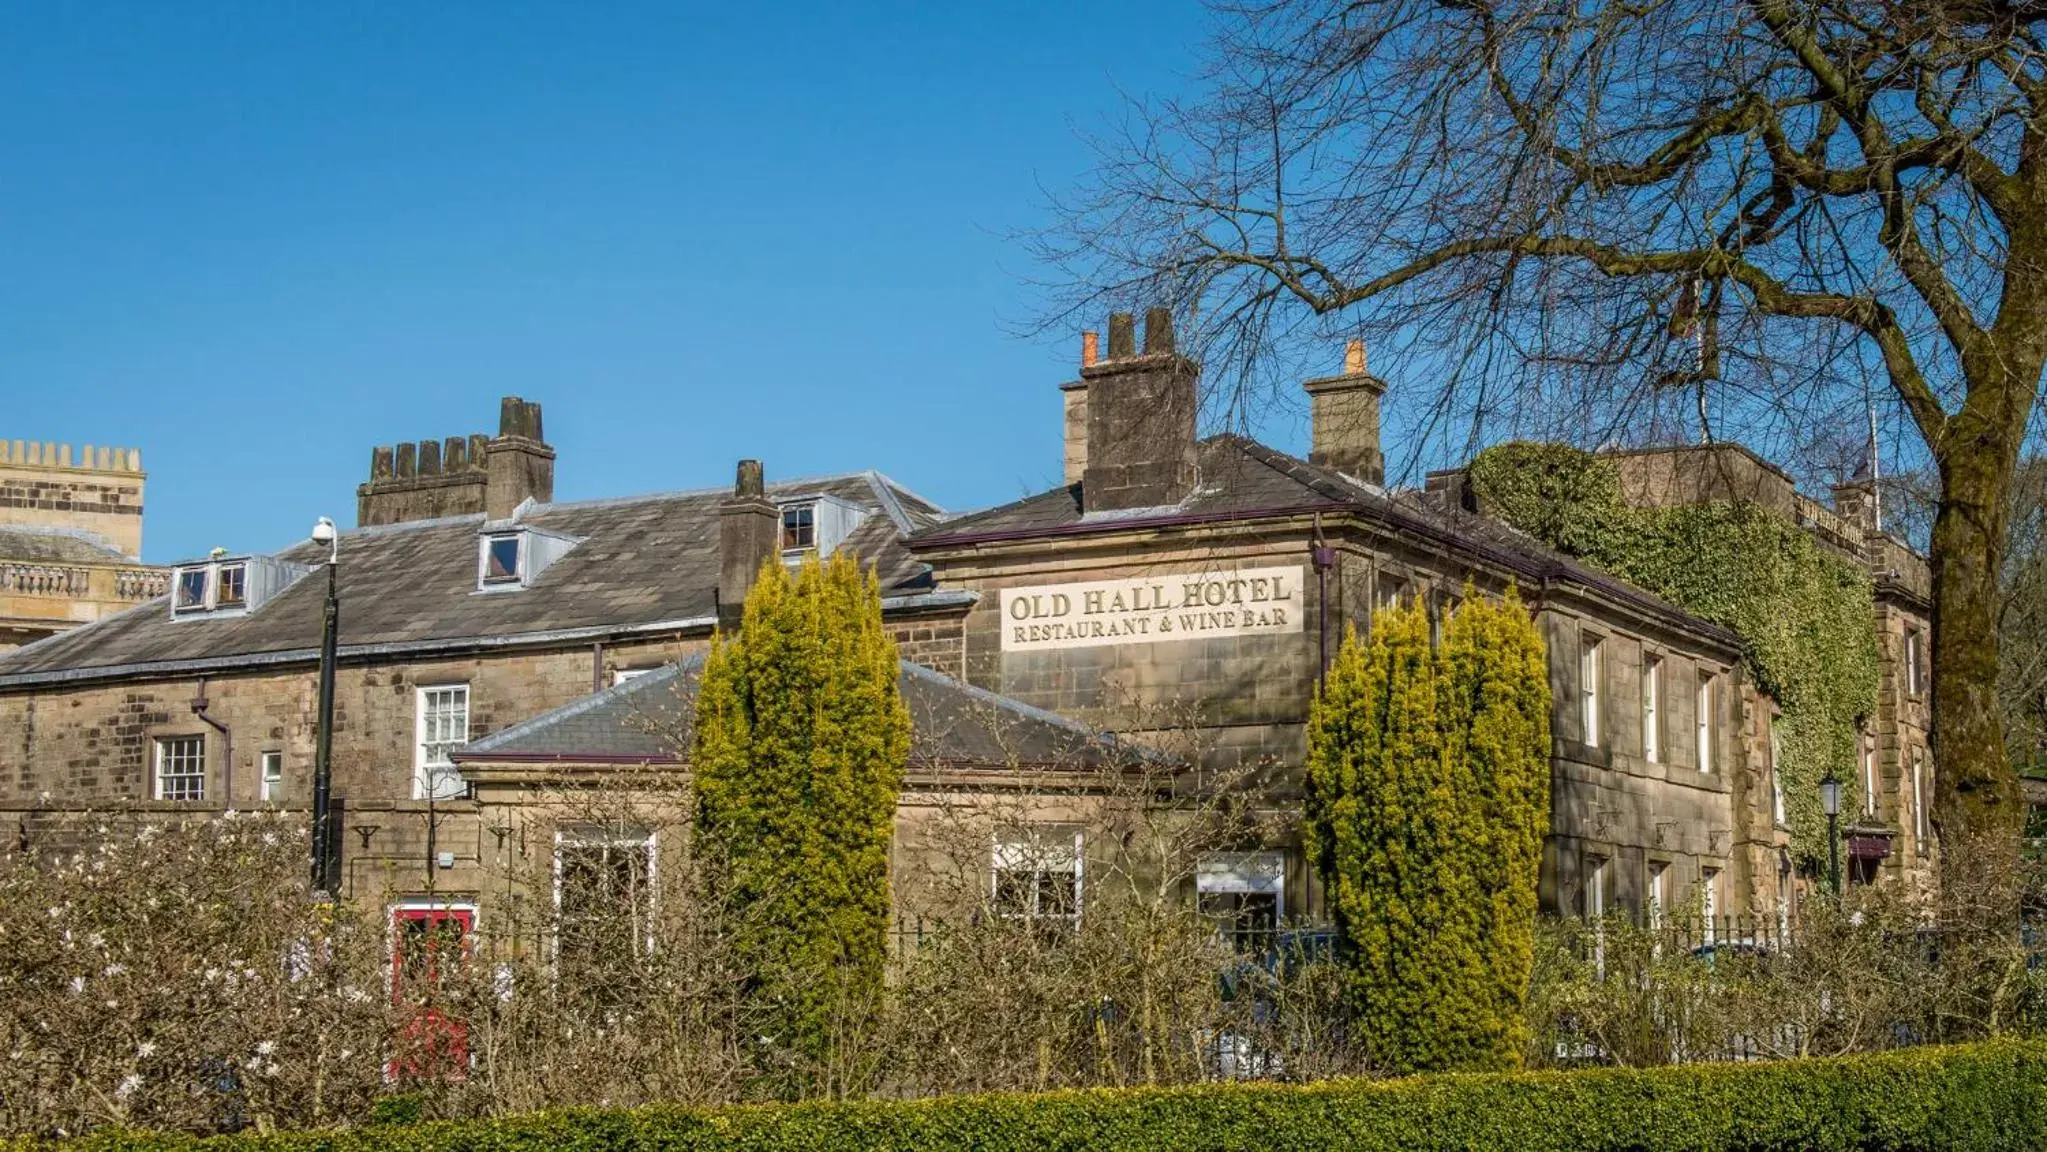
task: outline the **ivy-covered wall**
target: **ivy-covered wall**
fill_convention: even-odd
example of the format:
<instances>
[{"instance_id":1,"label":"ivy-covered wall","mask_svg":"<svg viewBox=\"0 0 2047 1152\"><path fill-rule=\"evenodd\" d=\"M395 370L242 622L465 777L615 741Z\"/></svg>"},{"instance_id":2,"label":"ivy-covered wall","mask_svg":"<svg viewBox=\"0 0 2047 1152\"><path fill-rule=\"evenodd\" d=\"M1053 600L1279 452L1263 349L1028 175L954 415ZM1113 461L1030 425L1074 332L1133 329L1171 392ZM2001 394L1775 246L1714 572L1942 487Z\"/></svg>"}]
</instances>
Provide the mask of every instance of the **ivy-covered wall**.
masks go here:
<instances>
[{"instance_id":1,"label":"ivy-covered wall","mask_svg":"<svg viewBox=\"0 0 2047 1152\"><path fill-rule=\"evenodd\" d=\"M1728 501L1667 508L1635 508L1626 504L1615 464L1582 450L1557 444L1509 443L1481 451L1468 470L1473 491L1484 510L1557 549L1615 574L1741 636L1747 672L1779 705L1780 774L1794 853L1806 867L1826 859L1826 824L1819 802L1819 782L1830 768L1844 784L1843 812L1859 811L1858 725L1876 709L1880 678L1872 583L1866 570L1823 547L1798 526L1754 503Z\"/></svg>"}]
</instances>

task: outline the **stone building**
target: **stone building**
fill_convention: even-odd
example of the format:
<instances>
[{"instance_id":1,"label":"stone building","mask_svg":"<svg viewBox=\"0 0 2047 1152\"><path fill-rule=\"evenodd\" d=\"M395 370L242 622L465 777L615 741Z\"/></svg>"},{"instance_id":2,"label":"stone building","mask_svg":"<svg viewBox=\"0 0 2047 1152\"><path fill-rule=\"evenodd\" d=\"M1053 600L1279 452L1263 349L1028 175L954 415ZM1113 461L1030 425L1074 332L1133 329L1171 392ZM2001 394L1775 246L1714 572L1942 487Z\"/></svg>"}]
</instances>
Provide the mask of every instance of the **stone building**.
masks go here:
<instances>
[{"instance_id":1,"label":"stone building","mask_svg":"<svg viewBox=\"0 0 2047 1152\"><path fill-rule=\"evenodd\" d=\"M164 594L168 574L140 563L144 480L138 450L85 445L75 453L71 444L0 440L0 652L124 610Z\"/></svg>"},{"instance_id":2,"label":"stone building","mask_svg":"<svg viewBox=\"0 0 2047 1152\"><path fill-rule=\"evenodd\" d=\"M938 520L941 511L875 472L766 484L759 464L743 465L735 488L576 503L551 502L555 452L541 439L540 406L507 398L498 436L377 448L358 496L362 527L340 534L335 550L340 623L333 759L334 794L341 798L344 889L353 894L394 893L401 904L477 900L493 845L489 818L450 757L462 745L700 651L769 557L845 551L879 573L888 624L906 657L941 670L961 667L958 608L971 595L936 588L902 540ZM0 820L26 838L56 814L116 806L155 812L309 806L315 737L318 656L327 583L325 549L306 542L274 556L223 554L173 566L168 596L0 656Z\"/></svg>"},{"instance_id":3,"label":"stone building","mask_svg":"<svg viewBox=\"0 0 2047 1152\"><path fill-rule=\"evenodd\" d=\"M564 860L654 861L654 838L579 833L558 807L564 789L681 771L694 660L768 557L844 551L877 570L918 728L909 789L898 819L897 891L912 899L933 814L958 800L1030 797L1018 827L977 842L991 895L1076 914L1094 846L1077 830L1108 765L1202 781L1251 773L1256 798L1282 831L1198 862L1191 885L1202 901L1272 919L1319 914L1322 894L1284 817L1299 812L1307 714L1321 672L1347 630L1368 631L1376 607L1416 600L1438 614L1462 596L1519 588L1547 642L1553 698L1553 812L1540 881L1542 907L1561 914L1689 909L1783 925L1797 889L1774 777L1773 704L1744 674L1739 637L1614 577L1544 548L1471 506L1454 471L1415 492L1385 486L1378 411L1385 388L1353 344L1338 375L1306 383L1314 421L1306 460L1236 435L1196 435L1197 366L1177 351L1167 315L1113 317L1106 347L1087 335L1078 379L1063 385L1065 483L1004 506L953 518L875 473L764 485L759 466L743 463L733 489L558 504L538 405L507 397L497 433L377 448L337 565L342 625L334 758L347 891L393 894L401 916L457 907L472 925L497 899L561 897ZM0 658L0 813L30 830L49 812L112 803L163 809L308 803L325 556L308 543L274 556L219 556L177 567L169 597ZM1855 875L1926 873L1925 564L1876 530L1867 487L1846 485L1824 509L1768 464L1737 448L1664 450L1617 457L1632 501L1666 503L1743 496L1776 508L1876 574L1886 661L1883 700L1865 738L1873 808L1850 816Z\"/></svg>"}]
</instances>

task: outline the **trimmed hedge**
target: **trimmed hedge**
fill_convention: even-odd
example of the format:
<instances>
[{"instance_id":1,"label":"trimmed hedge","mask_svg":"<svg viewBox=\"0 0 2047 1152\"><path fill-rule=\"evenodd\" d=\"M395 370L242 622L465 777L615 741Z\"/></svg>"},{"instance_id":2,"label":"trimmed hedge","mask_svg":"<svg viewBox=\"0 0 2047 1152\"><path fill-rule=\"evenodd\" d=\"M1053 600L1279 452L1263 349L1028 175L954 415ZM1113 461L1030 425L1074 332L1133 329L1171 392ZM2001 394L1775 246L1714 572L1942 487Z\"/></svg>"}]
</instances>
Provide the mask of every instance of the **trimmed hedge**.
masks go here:
<instances>
[{"instance_id":1,"label":"trimmed hedge","mask_svg":"<svg viewBox=\"0 0 2047 1152\"><path fill-rule=\"evenodd\" d=\"M705 1109L653 1106L629 1110L552 1112L492 1120L209 1138L107 1132L63 1143L68 1152L152 1151L202 1148L219 1152L351 1152L378 1148L414 1152L653 1149L716 1152L923 1152L927 1150L1149 1152L1196 1150L1388 1152L1415 1149L1695 1152L1734 1150L2034 1149L2047 1147L2047 1044L2001 1041L1837 1059L1542 1073L1428 1076L1386 1081L1336 1081L1304 1086L1264 1084L943 1098L930 1101L822 1103Z\"/></svg>"}]
</instances>

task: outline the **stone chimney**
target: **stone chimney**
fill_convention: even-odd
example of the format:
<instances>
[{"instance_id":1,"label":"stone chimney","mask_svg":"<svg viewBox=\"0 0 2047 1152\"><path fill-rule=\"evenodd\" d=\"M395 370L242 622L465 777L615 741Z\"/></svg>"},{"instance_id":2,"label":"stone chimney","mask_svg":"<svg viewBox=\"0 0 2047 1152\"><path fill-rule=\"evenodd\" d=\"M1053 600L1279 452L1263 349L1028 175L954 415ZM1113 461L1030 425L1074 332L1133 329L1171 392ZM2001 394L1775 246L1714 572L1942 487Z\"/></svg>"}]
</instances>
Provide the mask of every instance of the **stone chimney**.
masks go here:
<instances>
[{"instance_id":1,"label":"stone chimney","mask_svg":"<svg viewBox=\"0 0 2047 1152\"><path fill-rule=\"evenodd\" d=\"M1371 484L1383 484L1384 464L1380 436L1380 406L1386 383L1367 373L1364 342L1355 338L1347 343L1343 375L1310 380L1303 385L1311 400L1311 439L1310 462Z\"/></svg>"},{"instance_id":2,"label":"stone chimney","mask_svg":"<svg viewBox=\"0 0 2047 1152\"><path fill-rule=\"evenodd\" d=\"M1074 380L1061 385L1064 402L1064 482L1070 486L1081 482L1084 476L1087 458L1087 385L1085 380ZM1099 359L1099 336L1094 330L1082 333L1081 365L1084 370L1097 364Z\"/></svg>"},{"instance_id":3,"label":"stone chimney","mask_svg":"<svg viewBox=\"0 0 2047 1152\"><path fill-rule=\"evenodd\" d=\"M1177 352L1170 311L1158 307L1147 312L1143 352L1137 352L1134 318L1128 312L1111 315L1107 356L1094 364L1083 363L1079 387L1068 392L1069 421L1073 420L1074 394L1079 392L1085 435L1079 467L1084 510L1089 513L1178 504L1192 491L1196 481L1195 450L1198 366ZM1077 463L1069 446L1069 476ZM1090 343L1083 341L1084 358Z\"/></svg>"},{"instance_id":4,"label":"stone chimney","mask_svg":"<svg viewBox=\"0 0 2047 1152\"><path fill-rule=\"evenodd\" d=\"M729 632L740 626L744 600L766 561L779 554L780 515L775 505L765 497L763 464L757 460L742 460L738 463L733 494L719 505L720 576L717 591L718 627Z\"/></svg>"},{"instance_id":5,"label":"stone chimney","mask_svg":"<svg viewBox=\"0 0 2047 1152\"><path fill-rule=\"evenodd\" d=\"M484 512L489 520L508 519L520 504L529 498L544 504L552 500L555 451L544 442L541 404L506 396L502 399L499 435L487 442L484 460L487 484Z\"/></svg>"},{"instance_id":6,"label":"stone chimney","mask_svg":"<svg viewBox=\"0 0 2047 1152\"><path fill-rule=\"evenodd\" d=\"M1831 491L1834 509L1841 518L1860 530L1864 537L1878 535L1878 508L1876 487L1865 468L1846 482L1832 486Z\"/></svg>"}]
</instances>

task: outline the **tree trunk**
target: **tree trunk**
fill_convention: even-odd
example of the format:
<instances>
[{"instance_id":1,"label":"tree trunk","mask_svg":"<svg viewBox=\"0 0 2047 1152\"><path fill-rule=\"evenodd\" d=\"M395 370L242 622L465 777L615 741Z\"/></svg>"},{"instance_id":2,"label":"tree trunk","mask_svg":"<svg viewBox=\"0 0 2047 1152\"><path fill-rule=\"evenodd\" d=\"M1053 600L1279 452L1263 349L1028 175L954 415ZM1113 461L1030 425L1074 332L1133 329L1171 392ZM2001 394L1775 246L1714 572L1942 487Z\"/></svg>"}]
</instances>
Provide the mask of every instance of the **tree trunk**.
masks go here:
<instances>
[{"instance_id":1,"label":"tree trunk","mask_svg":"<svg viewBox=\"0 0 2047 1152\"><path fill-rule=\"evenodd\" d=\"M1961 862L1950 857L1983 836L2004 840L2015 834L2020 822L2020 796L2008 759L1998 702L1999 644L1997 629L2001 569L2008 516L2008 492L2015 468L2016 448L2009 424L1977 418L1967 407L1954 418L1936 453L1943 487L1931 536L1930 556L1933 590L1932 649L1932 737L1935 786L1934 826L1943 854L1943 871Z\"/></svg>"}]
</instances>

